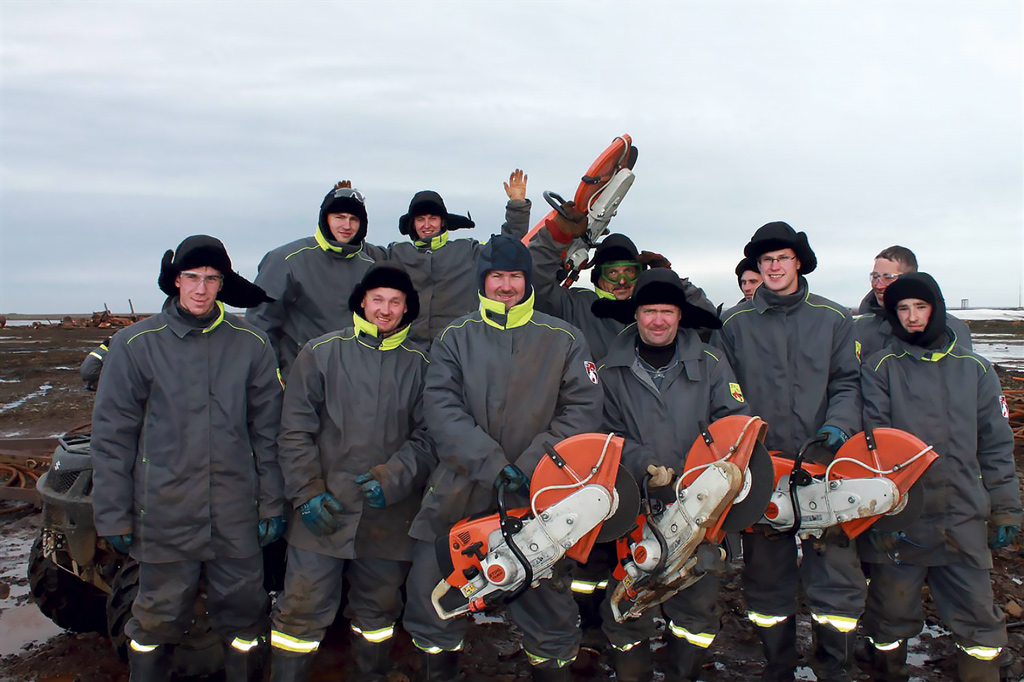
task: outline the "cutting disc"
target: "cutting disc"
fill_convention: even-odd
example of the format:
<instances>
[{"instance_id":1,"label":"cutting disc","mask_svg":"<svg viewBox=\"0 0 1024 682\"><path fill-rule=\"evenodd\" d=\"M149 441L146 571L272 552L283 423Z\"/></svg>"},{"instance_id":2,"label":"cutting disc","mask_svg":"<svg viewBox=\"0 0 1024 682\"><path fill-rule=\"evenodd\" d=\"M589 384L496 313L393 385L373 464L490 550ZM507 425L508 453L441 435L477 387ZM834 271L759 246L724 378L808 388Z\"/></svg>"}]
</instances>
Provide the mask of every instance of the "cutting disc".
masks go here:
<instances>
[{"instance_id":1,"label":"cutting disc","mask_svg":"<svg viewBox=\"0 0 1024 682\"><path fill-rule=\"evenodd\" d=\"M752 449L748 467L744 474L743 486L730 508L722 525L722 529L728 532L739 531L750 527L761 519L773 493L775 484L774 469L771 457L762 443L758 442Z\"/></svg>"},{"instance_id":2,"label":"cutting disc","mask_svg":"<svg viewBox=\"0 0 1024 682\"><path fill-rule=\"evenodd\" d=\"M883 515L869 527L873 529L883 531L899 531L904 530L914 523L919 517L924 507L924 497L922 485L919 481L913 485L903 496L901 500L902 509Z\"/></svg>"},{"instance_id":3,"label":"cutting disc","mask_svg":"<svg viewBox=\"0 0 1024 682\"><path fill-rule=\"evenodd\" d=\"M617 472L615 482L615 488L619 498L617 509L610 518L604 521L597 535L596 542L610 542L626 534L636 522L640 507L640 493L635 480L626 468L620 465Z\"/></svg>"}]
</instances>

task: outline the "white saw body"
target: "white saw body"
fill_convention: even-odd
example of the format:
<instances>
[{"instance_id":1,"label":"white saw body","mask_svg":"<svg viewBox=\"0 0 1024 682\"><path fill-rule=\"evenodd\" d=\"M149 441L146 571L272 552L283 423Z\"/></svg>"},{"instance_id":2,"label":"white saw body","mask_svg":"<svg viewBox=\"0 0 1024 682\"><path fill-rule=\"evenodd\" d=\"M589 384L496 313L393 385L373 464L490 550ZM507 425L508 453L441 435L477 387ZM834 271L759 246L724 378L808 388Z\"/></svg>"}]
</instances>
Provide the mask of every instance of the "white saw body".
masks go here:
<instances>
[{"instance_id":1,"label":"white saw body","mask_svg":"<svg viewBox=\"0 0 1024 682\"><path fill-rule=\"evenodd\" d=\"M819 537L830 528L853 520L899 512L906 499L892 480L882 476L869 478L826 479L814 477L805 485L796 485L796 498L799 506L800 526L797 535L802 538ZM790 531L795 525L797 517L790 492L790 475L783 475L772 495L762 523L770 525L775 531Z\"/></svg>"}]
</instances>

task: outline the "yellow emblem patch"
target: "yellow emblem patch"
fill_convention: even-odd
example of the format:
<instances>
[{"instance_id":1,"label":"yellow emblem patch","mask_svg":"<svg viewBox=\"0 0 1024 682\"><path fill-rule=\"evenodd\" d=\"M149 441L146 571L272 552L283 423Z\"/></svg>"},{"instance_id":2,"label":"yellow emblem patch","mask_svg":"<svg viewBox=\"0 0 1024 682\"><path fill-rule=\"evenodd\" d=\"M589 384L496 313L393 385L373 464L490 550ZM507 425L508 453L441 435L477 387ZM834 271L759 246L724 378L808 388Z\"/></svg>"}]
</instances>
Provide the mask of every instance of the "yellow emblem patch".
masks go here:
<instances>
[{"instance_id":1,"label":"yellow emblem patch","mask_svg":"<svg viewBox=\"0 0 1024 682\"><path fill-rule=\"evenodd\" d=\"M745 402L745 400L739 384L737 383L730 383L729 386L732 397L738 402L743 403Z\"/></svg>"},{"instance_id":2,"label":"yellow emblem patch","mask_svg":"<svg viewBox=\"0 0 1024 682\"><path fill-rule=\"evenodd\" d=\"M860 341L855 341L855 351L858 362L862 361L861 355L862 351L862 345Z\"/></svg>"}]
</instances>

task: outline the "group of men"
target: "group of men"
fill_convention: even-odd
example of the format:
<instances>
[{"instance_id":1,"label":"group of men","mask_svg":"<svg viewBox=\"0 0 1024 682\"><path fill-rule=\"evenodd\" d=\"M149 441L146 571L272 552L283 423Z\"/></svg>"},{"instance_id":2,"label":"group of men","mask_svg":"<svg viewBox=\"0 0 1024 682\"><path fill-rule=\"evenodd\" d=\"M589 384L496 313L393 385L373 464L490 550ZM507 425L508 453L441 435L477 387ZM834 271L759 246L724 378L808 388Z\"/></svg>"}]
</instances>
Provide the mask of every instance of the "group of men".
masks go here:
<instances>
[{"instance_id":1,"label":"group of men","mask_svg":"<svg viewBox=\"0 0 1024 682\"><path fill-rule=\"evenodd\" d=\"M168 680L170 651L189 626L200 573L205 574L211 620L225 642L227 681L260 680L269 640L273 681L308 680L320 642L340 606L344 578L358 680L383 680L398 617L420 654L420 680L456 680L467 622L439 619L429 599L441 576L433 542L466 516L492 510L496 488L524 506L531 475L549 443L583 432L612 431L624 437L623 463L637 479L649 475L651 488L665 487L681 471L699 425L732 414L759 414L769 425L766 446L790 454L814 436L834 454L869 414L860 389L865 353L890 347L900 318L883 307L886 287L917 267L906 249L878 254L869 312L856 322L844 307L810 292L806 278L817 263L805 234L777 221L755 231L735 272L746 299L720 315L701 290L673 272L664 257L638 249L625 234L606 235L592 256L592 290L559 287L562 250L588 227L586 215L567 204L524 246L530 211L526 175L517 169L506 183L506 223L486 244L449 235L473 222L449 212L437 192L417 192L398 227L410 240L380 247L369 244L365 196L343 181L325 195L314 234L267 253L253 285L234 272L222 243L209 236L191 236L163 257L159 285L168 297L162 312L118 333L110 341L93 417L96 531L140 562L140 591L127 627L132 681ZM905 679L905 639L921 618L881 618L894 578L868 592L856 545L834 535L802 543L802 562L793 536L755 528L744 534L744 589L751 619L765 647L767 680L793 680L796 666L797 577L802 579L815 634L810 663L819 680L849 680L856 628L868 602L879 617L865 617L883 679ZM570 570L509 602L505 613L519 628L535 680L567 680L582 637ZM697 680L719 627L718 578L711 573L664 604L670 660L667 680ZM973 574L954 577L975 590L946 611L961 653L963 679L989 681L1006 634L1001 615L976 579L989 549L971 546ZM980 463L999 536L1008 544L1020 522L1020 501L1004 438L1010 428L992 421L976 428L987 449L964 456ZM607 589L600 611L619 680L651 680L655 612L621 625L611 618ZM283 537L288 541L285 587L271 608L263 587L260 548ZM942 358L961 358L994 376L950 316L951 341ZM984 501L972 487L971 515L982 515ZM224 304L248 309L244 319L224 311ZM873 426L901 424L872 412ZM898 548L908 535L875 539ZM872 558L892 564L896 548ZM945 553L946 562L965 563L955 551Z\"/></svg>"}]
</instances>

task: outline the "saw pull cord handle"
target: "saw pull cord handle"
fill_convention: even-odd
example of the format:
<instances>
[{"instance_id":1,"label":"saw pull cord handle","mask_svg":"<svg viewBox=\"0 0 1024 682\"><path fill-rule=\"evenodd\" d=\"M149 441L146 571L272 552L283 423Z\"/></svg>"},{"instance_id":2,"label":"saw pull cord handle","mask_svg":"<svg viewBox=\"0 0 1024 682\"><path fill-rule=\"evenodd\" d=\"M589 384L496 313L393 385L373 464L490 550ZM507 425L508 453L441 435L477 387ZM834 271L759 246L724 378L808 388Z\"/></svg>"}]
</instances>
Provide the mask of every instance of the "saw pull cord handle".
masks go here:
<instances>
[{"instance_id":1,"label":"saw pull cord handle","mask_svg":"<svg viewBox=\"0 0 1024 682\"><path fill-rule=\"evenodd\" d=\"M497 488L496 492L499 517L499 525L503 538L517 560L522 566L525 572L525 578L518 588L517 588L505 598L505 603L510 602L517 598L529 588L533 581L533 570L528 560L513 539L514 534L510 517L508 516L504 499L505 493L504 486ZM520 529L522 523L516 518Z\"/></svg>"},{"instance_id":2,"label":"saw pull cord handle","mask_svg":"<svg viewBox=\"0 0 1024 682\"><path fill-rule=\"evenodd\" d=\"M643 501L643 507L642 512L647 521L646 526L650 529L652 534L658 542L661 555L657 563L648 573L653 574L662 569L669 553L667 543L653 516L652 507L649 490L649 482L652 477L650 473L645 473L642 480L641 486Z\"/></svg>"}]
</instances>

